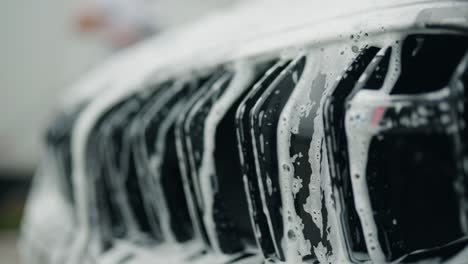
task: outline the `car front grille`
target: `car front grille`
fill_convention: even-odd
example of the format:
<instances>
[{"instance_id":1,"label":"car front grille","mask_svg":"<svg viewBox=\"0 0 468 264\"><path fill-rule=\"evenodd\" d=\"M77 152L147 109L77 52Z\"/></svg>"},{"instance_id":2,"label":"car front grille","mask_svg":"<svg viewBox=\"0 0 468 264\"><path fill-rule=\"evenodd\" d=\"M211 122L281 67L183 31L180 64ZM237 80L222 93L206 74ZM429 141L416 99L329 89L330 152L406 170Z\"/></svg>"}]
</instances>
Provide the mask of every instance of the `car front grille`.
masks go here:
<instances>
[{"instance_id":1,"label":"car front grille","mask_svg":"<svg viewBox=\"0 0 468 264\"><path fill-rule=\"evenodd\" d=\"M161 80L151 80L101 113L86 141L86 188L90 190L85 198L89 205L90 241L81 255L98 262L101 256L117 250L122 242L141 248L157 259L158 249L172 244L185 263L196 263L207 256L223 256L212 263L281 263L400 262L405 263L434 258L448 260L467 248L468 238L468 156L466 146L466 86L468 82L468 38L464 32L438 30L371 37L366 33L359 36L370 40L357 44L353 35L350 40L297 50L291 54L277 54L221 63ZM73 208L80 194L74 192L71 165L73 125L86 105L72 115L61 115L49 128L46 141L61 169L59 177L63 183L63 193ZM183 251L187 244L196 244L196 250Z\"/></svg>"}]
</instances>

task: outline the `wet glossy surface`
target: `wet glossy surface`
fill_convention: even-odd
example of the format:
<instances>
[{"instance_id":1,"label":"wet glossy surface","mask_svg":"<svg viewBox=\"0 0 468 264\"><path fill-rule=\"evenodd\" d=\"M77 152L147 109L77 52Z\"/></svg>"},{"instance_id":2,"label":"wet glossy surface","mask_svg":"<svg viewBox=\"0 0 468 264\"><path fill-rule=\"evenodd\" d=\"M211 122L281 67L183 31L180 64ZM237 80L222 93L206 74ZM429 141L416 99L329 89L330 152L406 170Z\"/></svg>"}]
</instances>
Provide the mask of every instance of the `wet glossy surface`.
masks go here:
<instances>
[{"instance_id":1,"label":"wet glossy surface","mask_svg":"<svg viewBox=\"0 0 468 264\"><path fill-rule=\"evenodd\" d=\"M355 59L343 75L328 97L324 106L324 116L325 132L327 135L325 144L326 144L330 161L331 162L330 171L335 192L334 195L335 201L339 204L342 227L345 234L347 245L351 259L359 261L368 259L366 246L355 207L352 188L349 178L349 171L347 145L346 137L344 129L344 120L345 102L347 97L352 91L361 75L372 61L379 50L377 47L366 47Z\"/></svg>"},{"instance_id":2,"label":"wet glossy surface","mask_svg":"<svg viewBox=\"0 0 468 264\"><path fill-rule=\"evenodd\" d=\"M236 128L242 175L248 196L250 206L252 222L256 238L265 258L272 258L274 253L281 260L279 249L275 248L267 217L265 214L259 186L259 181L256 173L254 148L252 142L250 120L250 111L262 95L270 86L279 75L290 62L283 60L273 65L257 83L253 86L251 90L241 103L237 109L236 118Z\"/></svg>"},{"instance_id":3,"label":"wet glossy surface","mask_svg":"<svg viewBox=\"0 0 468 264\"><path fill-rule=\"evenodd\" d=\"M283 237L283 211L280 190L280 186L278 174L278 170L281 164L278 164L276 155L277 151L276 145L277 127L279 121L279 116L284 105L287 101L298 80L302 73L306 59L302 57L294 60L291 64L289 64L273 82L262 94L249 113L251 138L254 152L255 164L263 202L264 211L267 215L269 227L273 240L276 245L281 245L281 241ZM279 250L278 257L282 260L284 252L277 246Z\"/></svg>"}]
</instances>

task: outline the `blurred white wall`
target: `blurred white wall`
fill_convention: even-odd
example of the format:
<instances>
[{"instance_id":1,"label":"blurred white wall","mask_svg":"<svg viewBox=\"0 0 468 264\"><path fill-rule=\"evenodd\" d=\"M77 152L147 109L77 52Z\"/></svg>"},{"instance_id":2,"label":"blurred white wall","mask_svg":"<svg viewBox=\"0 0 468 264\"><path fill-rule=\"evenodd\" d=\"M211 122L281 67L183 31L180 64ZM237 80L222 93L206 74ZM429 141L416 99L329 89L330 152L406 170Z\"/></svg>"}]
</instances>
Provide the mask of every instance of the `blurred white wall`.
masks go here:
<instances>
[{"instance_id":1,"label":"blurred white wall","mask_svg":"<svg viewBox=\"0 0 468 264\"><path fill-rule=\"evenodd\" d=\"M3 172L29 172L35 168L38 158L42 133L56 106L58 97L63 94L65 88L86 70L102 61L110 51L104 44L100 45L102 39L91 39L90 35L82 36L76 29L76 17L80 8L85 4L96 0L0 0L0 7L0 178ZM219 8L227 8L241 0L150 0L151 6L150 16L157 29L161 30L188 22Z\"/></svg>"},{"instance_id":2,"label":"blurred white wall","mask_svg":"<svg viewBox=\"0 0 468 264\"><path fill-rule=\"evenodd\" d=\"M108 50L86 36L81 36L74 28L74 19L79 1L67 0L43 0L39 1L25 0L1 0L0 6L0 171L27 171L34 168L39 153L39 139L46 122L51 115L52 110L57 104L56 100L65 87L83 72L106 56Z\"/></svg>"}]
</instances>

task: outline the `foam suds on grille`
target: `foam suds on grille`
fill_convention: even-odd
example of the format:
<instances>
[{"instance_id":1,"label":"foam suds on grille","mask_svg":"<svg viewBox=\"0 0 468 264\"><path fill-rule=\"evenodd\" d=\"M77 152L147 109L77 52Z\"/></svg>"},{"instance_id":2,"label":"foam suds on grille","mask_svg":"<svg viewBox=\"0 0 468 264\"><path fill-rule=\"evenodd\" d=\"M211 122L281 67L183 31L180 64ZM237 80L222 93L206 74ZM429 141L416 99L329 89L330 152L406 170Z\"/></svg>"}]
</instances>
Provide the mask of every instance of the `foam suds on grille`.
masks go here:
<instances>
[{"instance_id":1,"label":"foam suds on grille","mask_svg":"<svg viewBox=\"0 0 468 264\"><path fill-rule=\"evenodd\" d=\"M107 75L113 75L109 80L110 85L105 85L114 88L111 92L103 94L96 102L92 104L83 116L79 121L77 127L77 132L73 139L73 160L74 166L73 170L74 188L79 199L77 199L77 215L79 219L79 226L77 234L75 250L71 250L72 260L79 262L77 255L87 255L82 251L89 241L89 236L93 235L90 229L89 217L90 211L89 200L95 196L88 183L85 172L83 168L86 163L84 160L86 154L84 150L88 147L87 142L89 136L98 116L100 116L105 109L117 101L121 100L128 95L129 91L134 90L137 85L141 84L141 79L152 73L157 72L167 65L171 63L174 57L178 60L175 64L177 66L187 63L191 64L193 68L198 61L192 58L202 58L206 55L213 55L215 62L224 56L222 55L231 56L228 52L223 51L231 50L232 46L237 46L242 49L244 47L250 48L250 54L254 53L263 52L267 50L271 51L273 47L288 47L306 44L313 44L324 39L328 40L337 39L339 32L348 32L360 27L363 24L371 24L375 28L389 24L399 30L411 30L408 26L413 26L422 27L430 22L432 26L438 26L451 25L466 21L463 13L453 12L458 17L448 17L440 16L450 11L454 11L463 6L461 3L454 1L429 2L415 5L403 5L397 8L390 8L389 12L392 16L385 16L387 11L379 8L374 8L381 6L376 1L366 1L361 5L352 5L354 4L345 5L345 8L336 8L334 3L329 3L321 8L322 12L313 13L314 8L303 8L304 6L299 5L292 9L288 9L283 10L281 6L274 8L275 12L274 15L283 13L287 10L289 11L293 10L300 11L300 16L289 16L284 19L278 19L280 23L264 23L264 16L259 17L263 19L252 19L252 17L258 18L258 14L245 14L247 19L239 22L240 27L237 27L237 14L242 15L243 12L235 13L227 22L227 28L231 28L240 29L249 27L253 28L252 25L261 26L261 33L273 32L279 29L279 32L271 34L274 41L265 41L268 44L264 44L264 36L269 40L269 34L260 34L255 30L243 30L245 33L240 36L235 34L231 34L232 30L226 30L226 26L221 19L212 21L217 23L209 24L210 20L206 21L195 27L195 30L181 30L182 34L174 34L176 38L169 38L169 41L162 39L163 44L167 42L169 44L163 45L155 45L157 48L135 58L133 53L129 52L129 61L131 61L127 67L119 67L125 70L113 71ZM308 187L305 181L295 180L291 177L285 177L284 182L284 186L291 186L289 192L285 192L287 196L291 195L288 205L281 208L294 208L295 204L292 198L301 196L301 192ZM283 138L282 141L284 148L280 153L287 153L287 157L283 157L283 161L290 163L291 166L285 168L293 168L293 163L299 162L304 163L299 159L304 159L307 153L302 152L290 154L288 141L290 138L288 135L287 139ZM363 20L360 13L358 19L347 20L347 17L340 19L340 15L351 14L357 11L370 10L374 9L376 10L368 13L373 13L374 19L371 21L367 20ZM350 49L353 53L361 48L360 44L355 44L350 41L344 52L345 57L349 57ZM180 49L176 44L174 49L164 47L171 46L178 43L183 43L187 41L185 37L188 37L190 43L196 43L188 49ZM336 53L327 60L318 60L317 63L330 64L341 64L335 63L335 59L339 57L340 50L336 50ZM210 48L206 48L206 40L205 36L213 36L214 43L210 43L210 47L220 47L221 52L210 51ZM205 28L212 29L207 32L223 33L228 32L227 34L223 34L224 38L228 35L234 35L222 41L215 38L219 34L199 34L205 32ZM266 194L274 192L273 180L266 178L266 182L264 190ZM417 2L404 0L397 3L387 3L381 2L382 6L392 5L397 5L410 3L412 4ZM325 262L330 259L334 259L328 254L320 254L319 261ZM264 150L268 142L265 137L259 137L259 141L263 138L263 144L260 143L259 151ZM251 40L242 35L250 36L261 35L260 40L252 37L252 42L259 43L259 45L249 45ZM324 156L321 150L317 151L307 151L309 156L320 155ZM323 203L329 204L327 191L329 187L325 186L324 196L325 198ZM97 85L90 84L91 89L97 87L101 88L106 81L99 81ZM391 70L399 71L399 69L396 65L396 60L392 59ZM322 224L321 229L321 234L325 234L330 231L327 230L327 226ZM302 114L305 111L289 108L290 112ZM152 199L157 200L155 203L160 203L160 199L156 199L158 194L150 193ZM293 248L286 247L292 255L297 254L296 250ZM319 253L323 253L326 246L322 245L322 250L318 250L318 244L315 250ZM305 25L302 30L296 31L295 28L299 25ZM234 42L227 48L222 48L223 44L231 42ZM314 129L314 135L309 135L315 139L320 137ZM158 55L158 60L148 59L142 60L142 58L154 58L154 54ZM117 81L113 77L119 73L123 75L129 75L124 77L118 76ZM354 195L366 198L366 194L362 193L358 193ZM326 164L319 164L321 169L326 170ZM382 42L381 39L376 41L372 40L367 44L371 45L371 42ZM375 262L378 262L378 256L372 256ZM325 213L321 211L322 218L325 222ZM378 47L383 47L391 44L388 42ZM372 208L367 207L363 209L372 212ZM312 201L311 206L315 203L319 204L321 201ZM292 232L291 239L298 239ZM333 209L327 208L329 213L333 213ZM203 193L197 192L197 196L203 196ZM320 186L325 185L324 181L320 181ZM206 49L209 51L205 53L199 51ZM178 56L165 56L167 54L174 54ZM268 15L265 18L274 18L274 16ZM301 132L302 121L298 127ZM324 158L322 158L322 162L329 162ZM420 15L417 13L426 8ZM238 60L237 54L232 56ZM383 33L387 34L384 28L382 28ZM158 43L145 44L150 46ZM264 12L265 14L272 14L272 12ZM145 189L141 187L144 196ZM286 130L290 133L289 125ZM369 229L364 228L365 234ZM317 167L317 163L310 166ZM197 53L197 56L192 56L193 53ZM284 6L286 8L290 6L289 4ZM319 99L315 102L319 105ZM468 166L465 160L465 168ZM332 77L326 76L326 78L333 78L333 74ZM363 34L360 39L364 39ZM136 156L135 160L140 160ZM318 209L314 211L318 214ZM283 212L284 217L287 212ZM323 255L328 255L324 259ZM243 23L247 24L242 27ZM443 10L439 10L441 6ZM416 14L418 16L415 21ZM333 19L327 20L330 18L337 18ZM305 34L297 34L298 32ZM329 75L328 71L325 75ZM300 79L299 75L296 79ZM183 54L180 57L179 53ZM204 199L199 199L200 202ZM281 167L277 169L281 170ZM238 17L244 18L243 16ZM140 60L135 59L140 58Z\"/></svg>"},{"instance_id":2,"label":"foam suds on grille","mask_svg":"<svg viewBox=\"0 0 468 264\"><path fill-rule=\"evenodd\" d=\"M120 155L122 151L122 137L123 126L129 117L138 110L139 105L132 96L131 98L115 106L106 113L102 115L91 137L88 149L89 153L88 162L89 170L88 174L94 182L96 198L93 199L98 209L93 213L95 220L100 222L99 229L102 231L99 239L103 244L102 250L109 250L113 245L115 239L125 237L131 240L139 239L139 228L143 231L147 231L146 216L145 211L139 205L141 203L129 205L133 202L127 195L126 183L133 182L132 176L122 172L120 166ZM135 193L135 190L129 193Z\"/></svg>"},{"instance_id":3,"label":"foam suds on grille","mask_svg":"<svg viewBox=\"0 0 468 264\"><path fill-rule=\"evenodd\" d=\"M166 219L167 212L164 208L162 196L162 192L154 192L154 183L152 175L149 170L149 165L150 160L148 155L147 146L144 140L142 125L141 116L148 111L159 98L161 94L172 86L173 81L168 81L163 83L151 86L143 93L139 91L138 96L145 98L144 101L137 114L129 124L126 129L125 133L123 150L121 158L123 171L131 171L131 173L136 175L141 192L143 204L145 210L148 218L148 222L151 228L150 234L154 239L163 241L167 240L167 236L162 226L161 219ZM150 91L151 95L147 95L148 91Z\"/></svg>"},{"instance_id":4,"label":"foam suds on grille","mask_svg":"<svg viewBox=\"0 0 468 264\"><path fill-rule=\"evenodd\" d=\"M255 168L255 161L254 146L252 146L252 138L250 128L250 112L256 103L263 94L265 90L269 88L283 70L292 61L283 59L274 64L265 74L252 88L248 94L239 105L236 114L236 131L238 143L238 149L240 156L241 169L245 190L248 197L247 201L248 203L253 229L257 243L266 259L274 258L272 255L276 254L276 258L283 259L282 252L280 252L278 245L273 240L273 234L271 234L268 221L263 209L262 195L260 192L259 184Z\"/></svg>"},{"instance_id":5,"label":"foam suds on grille","mask_svg":"<svg viewBox=\"0 0 468 264\"><path fill-rule=\"evenodd\" d=\"M164 241L169 242L177 241L171 228L171 217L166 198L159 180L161 175L156 169L152 160L156 147L156 140L158 133L159 125L163 118L158 111L164 107L168 99L167 93L174 88L181 87L183 84L169 81L161 84L158 88L152 100L149 100L139 112L134 121L130 132L131 146L130 158L134 161L130 163L139 181L138 184L148 195L144 200L148 203L147 207L157 215L159 227ZM153 119L154 116L154 123L152 123Z\"/></svg>"},{"instance_id":6,"label":"foam suds on grille","mask_svg":"<svg viewBox=\"0 0 468 264\"><path fill-rule=\"evenodd\" d=\"M379 62L375 57L380 48L373 47L365 47L353 61L330 92L324 104L324 120L326 140L325 144L328 151L328 157L330 164L330 170L333 193L336 209L340 219L350 260L353 262L358 262L368 260L369 258L360 223L354 204L353 192L349 176L349 163L345 130L344 126L345 112L345 103L346 99L353 90L359 78L370 64ZM376 76L375 81L371 87L379 86L379 76Z\"/></svg>"},{"instance_id":7,"label":"foam suds on grille","mask_svg":"<svg viewBox=\"0 0 468 264\"><path fill-rule=\"evenodd\" d=\"M327 135L324 130L323 108L326 101L335 86L342 78L349 66L360 52L370 46L382 47L401 39L399 33L372 36L362 31L355 35L351 35L349 41L344 41L313 49L307 56L307 62L303 74L295 78L297 85L288 102L283 109L278 126L278 155L283 205L283 220L285 227L283 237L283 248L286 252L286 261L290 263L313 260L314 259L322 263L350 262L346 238L342 229L344 224L340 218L341 210L335 199L333 181L330 174L328 150L325 140ZM363 194L353 190L354 201L359 201ZM372 208L368 206L365 210L372 213ZM379 256L370 258L378 261ZM364 233L370 229L364 228ZM370 245L366 243L368 251Z\"/></svg>"},{"instance_id":8,"label":"foam suds on grille","mask_svg":"<svg viewBox=\"0 0 468 264\"><path fill-rule=\"evenodd\" d=\"M280 192L280 184L278 180L278 171L276 137L277 135L276 130L280 112L296 84L297 79L303 71L305 60L301 55L291 62L267 88L261 95L250 111L249 116L249 123L251 142L253 150L257 180L264 213L266 218L272 241L279 260L284 260L284 252L282 248L281 241L283 236L282 199Z\"/></svg>"},{"instance_id":9,"label":"foam suds on grille","mask_svg":"<svg viewBox=\"0 0 468 264\"><path fill-rule=\"evenodd\" d=\"M458 180L447 178L435 180L442 174L453 175L461 175L456 171L450 171L457 168L457 144L449 143L457 137L456 116L450 114L450 96L457 96L453 91L445 87L467 48L459 37L415 35L400 39L398 43L392 45L392 53L387 75L381 88L376 90L366 89L366 82L376 68L370 68L360 79L346 113L346 129L350 162L350 171L356 206L361 222L370 256L373 261L381 262L390 261L419 249L430 248L443 245L461 236L460 211L455 205L464 200L453 185ZM441 63L453 72L435 76L439 81L435 79L427 84L426 71L418 66L418 62L435 70ZM452 227L441 233L433 233L430 239L416 239L410 232L423 238L427 231L418 230L424 226L423 230L434 229L441 225ZM444 211L442 219L432 215L432 209L422 207L428 198L432 199L431 206ZM433 195L427 196L429 188L435 193L444 193L444 200L451 200L455 208L449 206ZM432 170L425 170L422 163L431 163L438 162L442 171ZM388 155L395 158L409 155L397 164L392 164L387 161ZM403 218L401 214L407 206L412 208L403 215L417 214L415 218ZM443 54L448 53L444 60L434 60L430 54ZM414 220L425 215L429 218L422 224ZM397 196L407 196L407 202L398 201ZM417 187L424 180L424 190ZM457 46L446 45L456 40ZM392 188L396 188L398 193L392 194ZM416 175L425 175L421 180ZM408 51L408 45L415 44ZM399 237L399 231L406 235ZM424 201L418 201L422 197L426 197Z\"/></svg>"},{"instance_id":10,"label":"foam suds on grille","mask_svg":"<svg viewBox=\"0 0 468 264\"><path fill-rule=\"evenodd\" d=\"M206 203L206 198L203 193L202 185L200 177L200 169L205 149L205 139L204 135L205 119L208 114L210 107L219 96L221 92L225 90L229 83L232 77L232 72L225 72L208 88L206 92L201 95L188 114L184 126L185 134L187 135L186 142L188 154L188 158L191 169L190 174L195 187L196 197L197 197L201 214L201 220L205 228L208 240L212 248L219 253L221 250L218 241L216 230L212 220L208 220L208 225L206 220L207 214L207 207L212 205Z\"/></svg>"},{"instance_id":11,"label":"foam suds on grille","mask_svg":"<svg viewBox=\"0 0 468 264\"><path fill-rule=\"evenodd\" d=\"M141 235L140 232L149 233L149 226L146 211L143 210L140 198L135 197L134 194L141 191L134 189L137 181L136 175L130 173L126 165L128 161L122 161L122 153L128 151L125 147L125 130L127 125L139 109L141 102L134 97L131 97L121 104L110 116L106 118L101 131L101 139L99 143L101 147L101 151L103 158L102 162L106 169L103 171L105 180L110 187L112 193L111 198L116 208L121 214L122 219L125 224L125 236L132 240L139 240ZM127 190L129 182L134 190L129 191ZM122 235L117 235L117 237L122 237Z\"/></svg>"},{"instance_id":12,"label":"foam suds on grille","mask_svg":"<svg viewBox=\"0 0 468 264\"><path fill-rule=\"evenodd\" d=\"M85 104L77 106L73 111L65 112L56 117L47 130L45 137L46 145L51 149L54 160L58 169L60 179L59 182L63 190L63 194L71 205L74 206L74 196L71 175L71 137L74 124Z\"/></svg>"},{"instance_id":13,"label":"foam suds on grille","mask_svg":"<svg viewBox=\"0 0 468 264\"><path fill-rule=\"evenodd\" d=\"M465 179L468 177L468 145L467 141L468 129L467 130L468 122L468 93L467 89L468 85L468 52L464 57L463 61L458 69L459 71L455 79L459 78L464 89L463 92L464 104L458 104L458 111L463 111L463 121L460 126L462 130L462 137L464 156L462 168L463 168L464 174ZM464 208L461 209L465 211L465 217L463 220L464 232L468 234L468 180L465 180L464 189L464 199L462 205Z\"/></svg>"},{"instance_id":14,"label":"foam suds on grille","mask_svg":"<svg viewBox=\"0 0 468 264\"><path fill-rule=\"evenodd\" d=\"M253 233L268 260L290 263L316 261L323 263L344 263L366 261L381 263L397 259L420 248L443 244L430 242L403 247L391 243L399 243L391 226L400 225L400 220L382 217L382 210L390 206L379 202L392 200L382 182L391 180L380 175L391 175L399 166L384 167L380 163L392 164L373 149L389 149L396 153L401 153L398 142L408 143L381 132L400 126L411 129L425 124L415 123L410 114L434 111L438 117L437 129L453 122L443 101L451 92L447 89L428 93L409 95L392 94L405 70L401 57L405 52L405 39L399 34L388 34L383 37L377 36L358 43L341 42L314 49L306 55L276 69L276 77L263 87L252 86L266 71L257 72L251 63L241 62L211 78L189 96L182 95L189 85L186 81L179 81L161 90L157 98L147 103L127 128L117 137L123 142L122 151L131 155L123 155L122 163L128 176L138 181L128 184L141 191L138 202L133 198L132 208L148 212L142 208L149 202L158 219L157 225L167 242L204 241L199 249L210 248L216 253L230 254L240 252ZM350 173L337 177L339 167L330 165L336 157L330 149L334 143L329 137L337 133L333 123L326 124L328 114L333 115L335 110L343 114L338 119L348 138L339 143L348 147ZM440 236L440 241L450 242L460 237L459 222L452 222L450 230ZM403 113L396 122L379 111L368 112L368 107L384 106L388 115L392 106ZM404 100L418 99L437 103L439 113L428 105L414 110ZM434 160L450 159L452 145L437 145L441 157ZM444 185L455 205L463 194L452 192L449 179ZM249 88L262 90L252 94L257 101L245 106L247 97L243 100ZM414 157L426 144L408 135L414 147ZM246 201L231 199L244 187L249 197ZM364 126L362 122L375 120L385 123L381 126ZM460 208L442 207L446 215L453 215ZM424 141L445 142L447 138L424 137ZM243 171L237 174L237 153L241 151L240 160ZM246 160L254 158L254 167L245 168ZM125 124L127 119L122 116L111 122ZM251 154L246 156L244 146L249 140ZM241 144L236 144L235 123ZM347 189L343 190L343 177L347 177ZM91 143L99 141L98 137L91 136ZM348 231L351 224L362 226ZM243 216L249 210L252 219ZM89 161L90 166L99 169L97 165ZM173 181L170 177L180 177L179 181ZM179 195L183 187L186 197ZM248 127L239 129L239 122ZM338 100L336 92L344 93ZM346 212L350 213L352 220L346 218ZM329 108L334 102L340 107ZM329 102L330 96L339 101ZM152 193L145 199L145 192ZM216 168L230 168L223 171ZM261 217L263 225L258 226Z\"/></svg>"},{"instance_id":15,"label":"foam suds on grille","mask_svg":"<svg viewBox=\"0 0 468 264\"><path fill-rule=\"evenodd\" d=\"M239 249L245 248L246 251L255 250L259 249L254 245L256 241L249 215L248 199L246 194L240 166L240 162L238 152L238 143L236 139L236 126L235 121L237 109L247 93L264 75L271 65L271 62L257 63L253 68L253 75L250 80L246 81L245 86L239 89L239 93L235 95L230 94L230 89L234 90L234 87L228 87L226 91L222 96L220 102L227 95L235 101L228 101L227 111L221 114L221 118L215 128L215 145L213 153L214 167L214 173L213 180L215 183L215 194L213 208L214 213L213 218L217 226L218 235L221 243L223 252L232 252L239 251L234 248L230 248L231 240L237 240L241 242ZM217 105L214 106L212 111L218 111ZM234 85L235 78L231 85Z\"/></svg>"},{"instance_id":16,"label":"foam suds on grille","mask_svg":"<svg viewBox=\"0 0 468 264\"><path fill-rule=\"evenodd\" d=\"M365 177L360 176L365 174L359 171L365 168L359 167L360 163L356 161L362 161L367 159L369 142L365 142L368 138L367 133L371 133L368 129L361 134L352 133L348 132L349 110L345 115L345 130L347 134L348 149L350 172L351 185L353 190L356 210L360 219L361 225L366 243L367 251L371 260L383 262L385 261L384 253L377 237L377 227L373 218L373 211L370 203L367 183ZM387 61L383 59L391 54L387 49L382 49L377 55L366 70L359 79L350 97L354 95L360 88L364 86L368 79L371 78L373 71L379 67L385 67L380 65L381 61ZM393 83L397 80L392 76L385 75L385 79L389 81L379 88L383 90L388 90L388 83ZM351 106L347 105L348 109Z\"/></svg>"},{"instance_id":17,"label":"foam suds on grille","mask_svg":"<svg viewBox=\"0 0 468 264\"><path fill-rule=\"evenodd\" d=\"M242 249L243 246L237 238L232 221L227 214L226 219L222 219L227 211L223 210L217 202L221 202L216 197L218 193L216 179L217 176L214 157L215 147L215 138L218 125L230 107L244 91L251 81L253 77L253 69L251 65L240 63L234 69L234 75L232 79L224 89L219 89L218 95L209 98L209 104L204 104L208 113L204 119L203 136L203 151L201 154L201 163L199 169L199 175L200 187L205 209L203 218L213 249L217 252L221 252L232 253ZM210 102L213 99L217 101Z\"/></svg>"},{"instance_id":18,"label":"foam suds on grille","mask_svg":"<svg viewBox=\"0 0 468 264\"><path fill-rule=\"evenodd\" d=\"M307 59L303 74L298 79L297 85L288 102L283 109L278 127L278 157L282 187L283 203L283 219L285 226L283 245L286 255L287 262L292 263L316 258L321 263L341 262L346 261L343 242L337 222L337 218L333 205L331 187L327 161L323 146L324 135L323 130L322 106L331 86L353 57L352 47L344 44L339 44L326 47L320 50L315 50L307 55Z\"/></svg>"},{"instance_id":19,"label":"foam suds on grille","mask_svg":"<svg viewBox=\"0 0 468 264\"><path fill-rule=\"evenodd\" d=\"M239 196L239 191L244 192L241 172L237 173L238 161L234 122L235 112L241 98L256 79L255 75L262 75L266 69L257 71L253 65L246 63L239 63L221 74L206 91L202 92L193 104L185 119L183 125L184 129L182 134L186 135L185 144L190 171L197 199L201 199L198 203L209 242L215 253L231 254L241 251L249 240L253 240L250 221L247 216L248 210L245 195ZM216 168L231 167L224 173ZM240 198L234 200L233 194ZM232 141L225 142L225 137Z\"/></svg>"},{"instance_id":20,"label":"foam suds on grille","mask_svg":"<svg viewBox=\"0 0 468 264\"><path fill-rule=\"evenodd\" d=\"M23 237L21 245L24 251L26 245L36 252L45 262L56 261L64 261L74 236L73 232L77 225L77 218L75 214L75 195L72 183L71 172L71 151L70 146L75 122L81 112L86 105L86 102L83 103L68 111L60 113L52 122L47 129L45 137L46 149L43 154L46 158L42 161L34 180L36 186L32 189L28 199L29 203L23 214L28 218L33 217L34 221L41 221L40 224L46 224L54 233L37 227L37 225L31 225L32 230L23 231L23 236L28 236L33 241L25 242ZM58 209L58 218L54 219L50 219L44 218L48 213ZM37 258L29 254L34 252L28 252L25 261L36 261ZM31 237L31 234L37 233L41 234L40 239ZM53 251L46 255L41 255L45 252L53 246ZM43 242L48 240L48 244Z\"/></svg>"},{"instance_id":21,"label":"foam suds on grille","mask_svg":"<svg viewBox=\"0 0 468 264\"><path fill-rule=\"evenodd\" d=\"M208 112L208 107L203 105L210 103L209 98L212 97L216 99L218 94L226 88L232 77L232 72L227 71L222 73L222 75L216 79L214 83L209 86L206 91L201 94L193 105L191 110L187 114L184 125L184 133L186 137L185 141L187 146L188 160L191 168L190 173L193 182L199 208L201 209L203 218L205 206L199 179L199 167L201 166L203 149L204 149L204 120Z\"/></svg>"},{"instance_id":22,"label":"foam suds on grille","mask_svg":"<svg viewBox=\"0 0 468 264\"><path fill-rule=\"evenodd\" d=\"M159 99L155 104L156 107L151 109L141 117L147 145L154 145L153 151L149 152L150 164L150 168L153 172L152 176L155 177L156 184L160 185L163 192L169 213L169 227L176 241L183 242L191 239L193 235L193 231L185 196L183 190L182 181L175 154L175 147L173 127L177 116L179 115L181 109L187 98L193 93L196 88L194 84L184 82L176 83L176 84L168 90L161 94ZM148 131L153 135L147 135Z\"/></svg>"},{"instance_id":23,"label":"foam suds on grille","mask_svg":"<svg viewBox=\"0 0 468 264\"><path fill-rule=\"evenodd\" d=\"M138 112L142 109L144 104L151 104L160 91L171 84L166 83L158 86L151 86L143 94L133 95L117 104L101 115L93 133L90 137L88 161L88 174L92 177L97 189L95 193L97 197L93 200L99 210L91 214L93 221L101 221L99 227L102 232L97 239L91 240L96 242L103 241L102 251L114 247L116 239L125 239L138 243L159 242L162 238L158 214L151 207L153 200L145 200L145 194L149 195L148 191L141 182L141 177L137 172L141 167L136 164L135 154L132 147L133 140L131 134L132 122Z\"/></svg>"},{"instance_id":24,"label":"foam suds on grille","mask_svg":"<svg viewBox=\"0 0 468 264\"><path fill-rule=\"evenodd\" d=\"M175 141L181 176L189 210L190 215L194 229L194 240L198 240L206 246L204 247L209 247L210 245L202 219L203 209L200 196L198 183L193 175L195 165L190 153L189 144L191 144L190 137L189 139L190 131L187 135L185 128L185 122L189 123L188 116L193 107L198 101L220 77L224 71L220 69L215 71L204 81L199 81L198 90L185 102L185 106L181 109L180 114L175 123Z\"/></svg>"},{"instance_id":25,"label":"foam suds on grille","mask_svg":"<svg viewBox=\"0 0 468 264\"><path fill-rule=\"evenodd\" d=\"M101 176L101 162L98 153L97 144L98 140L97 133L93 133L88 139L87 158L87 165L86 172L90 183L92 183L92 189L89 191L94 195L89 198L92 210L90 214L90 220L92 232L92 244L93 251L90 253L96 256L112 247L112 237L110 229L109 217L111 213L108 206L109 200L109 194L103 187L104 182Z\"/></svg>"}]
</instances>

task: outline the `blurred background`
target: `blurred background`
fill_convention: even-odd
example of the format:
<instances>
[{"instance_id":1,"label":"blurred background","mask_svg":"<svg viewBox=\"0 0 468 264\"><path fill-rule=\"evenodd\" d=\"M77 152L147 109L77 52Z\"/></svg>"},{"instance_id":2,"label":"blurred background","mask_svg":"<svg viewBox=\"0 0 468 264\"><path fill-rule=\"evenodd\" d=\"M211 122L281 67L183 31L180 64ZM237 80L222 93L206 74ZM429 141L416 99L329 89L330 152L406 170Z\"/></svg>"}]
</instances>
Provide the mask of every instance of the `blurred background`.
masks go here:
<instances>
[{"instance_id":1,"label":"blurred background","mask_svg":"<svg viewBox=\"0 0 468 264\"><path fill-rule=\"evenodd\" d=\"M31 179L40 157L41 136L67 86L88 70L97 65L112 54L148 37L156 35L162 31L187 23L219 8L227 8L239 1L231 0L43 0L39 1L17 0L1 0L0 5L0 198L0 255L3 263L13 264L19 262L15 247L21 215Z\"/></svg>"}]
</instances>

